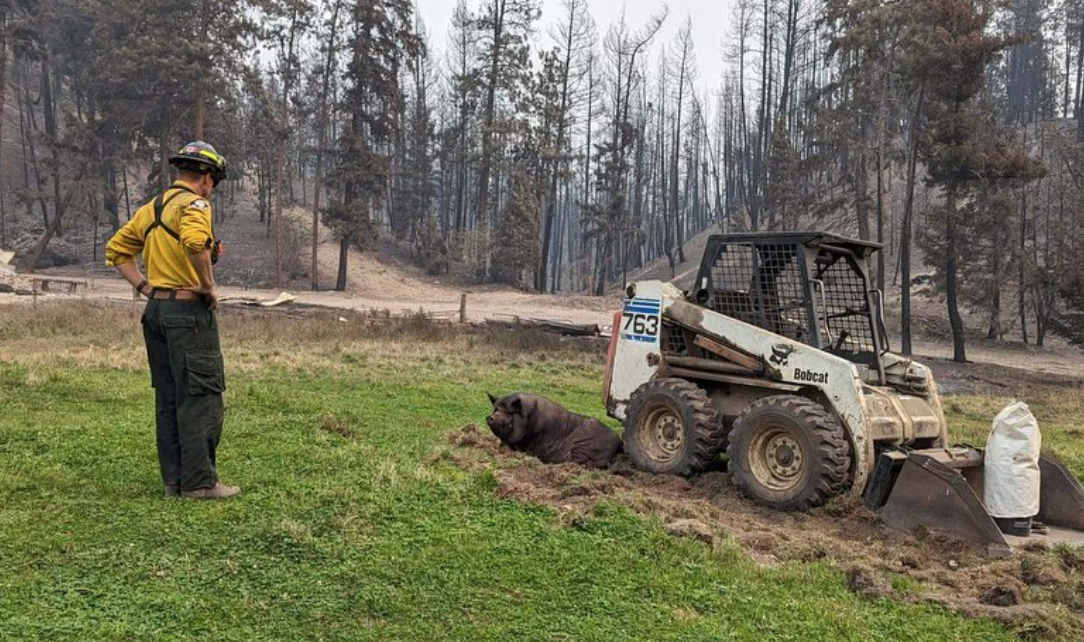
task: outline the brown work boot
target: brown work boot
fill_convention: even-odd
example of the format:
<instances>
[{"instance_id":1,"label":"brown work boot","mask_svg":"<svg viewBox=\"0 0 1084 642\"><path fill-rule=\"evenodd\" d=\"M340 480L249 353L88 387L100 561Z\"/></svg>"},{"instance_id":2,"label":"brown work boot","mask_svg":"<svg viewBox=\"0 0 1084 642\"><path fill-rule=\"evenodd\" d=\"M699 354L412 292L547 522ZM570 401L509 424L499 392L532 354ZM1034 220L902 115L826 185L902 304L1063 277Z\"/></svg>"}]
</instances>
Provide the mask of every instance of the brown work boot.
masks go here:
<instances>
[{"instance_id":1,"label":"brown work boot","mask_svg":"<svg viewBox=\"0 0 1084 642\"><path fill-rule=\"evenodd\" d=\"M198 489L191 491L182 491L182 496L188 499L226 499L238 495L241 491L240 487L234 486L230 486L218 483L214 487Z\"/></svg>"},{"instance_id":2,"label":"brown work boot","mask_svg":"<svg viewBox=\"0 0 1084 642\"><path fill-rule=\"evenodd\" d=\"M180 496L181 493L179 485L165 485L164 496L166 498L172 498Z\"/></svg>"}]
</instances>

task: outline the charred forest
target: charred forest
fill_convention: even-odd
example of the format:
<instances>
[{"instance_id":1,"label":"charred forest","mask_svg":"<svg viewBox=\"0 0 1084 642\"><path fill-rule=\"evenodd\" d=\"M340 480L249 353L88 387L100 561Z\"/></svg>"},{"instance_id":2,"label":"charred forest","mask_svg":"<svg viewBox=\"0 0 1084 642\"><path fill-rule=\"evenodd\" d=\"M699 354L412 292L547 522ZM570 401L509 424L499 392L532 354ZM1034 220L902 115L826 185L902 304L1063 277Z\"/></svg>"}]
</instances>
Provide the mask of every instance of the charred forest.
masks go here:
<instances>
[{"instance_id":1,"label":"charred forest","mask_svg":"<svg viewBox=\"0 0 1084 642\"><path fill-rule=\"evenodd\" d=\"M636 23L619 14L600 21L586 0L459 0L448 24L427 24L412 0L7 0L0 3L0 242L24 272L65 264L101 264L103 241L170 181L167 156L187 140L208 139L230 160L230 176L214 197L216 218L258 217L275 252L273 283L346 291L349 249L372 250L377 239L393 240L434 275L457 268L479 283L500 283L544 293L612 294L648 265L667 265L670 275L699 258L686 251L687 241L706 231L818 229L881 242L875 282L898 310L893 322L905 353L911 352L913 287L929 284L943 303L958 360L967 359L963 313L981 317L989 339L1013 335L1041 345L1050 330L1084 319L1084 4L1076 0L734 0L720 10L719 43L697 50L690 16L671 13L661 1L651 18ZM339 246L339 270L321 274L317 260L319 230L328 230ZM709 77L697 68L708 57L722 62L723 73ZM79 250L61 249L76 230L92 239ZM309 230L306 243L297 242L297 227Z\"/></svg>"}]
</instances>

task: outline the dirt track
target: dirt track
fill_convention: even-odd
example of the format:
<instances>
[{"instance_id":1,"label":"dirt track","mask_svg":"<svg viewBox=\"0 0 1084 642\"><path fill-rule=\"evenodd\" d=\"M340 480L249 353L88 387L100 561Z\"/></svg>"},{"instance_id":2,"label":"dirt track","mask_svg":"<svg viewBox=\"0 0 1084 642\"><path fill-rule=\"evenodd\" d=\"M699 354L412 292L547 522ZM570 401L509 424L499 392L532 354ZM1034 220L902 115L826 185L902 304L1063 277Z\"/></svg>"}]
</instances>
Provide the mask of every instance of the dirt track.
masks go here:
<instances>
[{"instance_id":1,"label":"dirt track","mask_svg":"<svg viewBox=\"0 0 1084 642\"><path fill-rule=\"evenodd\" d=\"M272 301L284 290L297 297L296 304L350 310L386 310L396 314L407 315L421 311L443 315L458 314L461 290L453 287L420 287L415 283L409 293L405 291L335 292L313 292L299 290L249 289L232 286L220 286L220 296L224 302L227 314L231 302L248 301ZM534 317L585 324L593 323L610 324L612 311L621 305L616 299L561 295L534 295L509 289L490 286L468 291L467 320L478 322L491 318ZM97 300L132 301L132 290L121 279L96 280L93 292L76 295L54 294L42 295L41 299L55 300L88 298ZM34 297L0 293L0 304L30 304Z\"/></svg>"},{"instance_id":2,"label":"dirt track","mask_svg":"<svg viewBox=\"0 0 1084 642\"><path fill-rule=\"evenodd\" d=\"M468 292L467 317L473 322L510 317L514 315L605 326L610 324L612 311L620 307L620 298L613 296L600 298L577 295L548 295L532 294L501 286L466 286L454 278L429 277L418 269L360 254L353 259L359 275L348 292L312 292L302 288L284 290L296 296L298 304L354 310L387 310L397 314L409 314L421 311L446 315L458 314L461 293ZM936 335L918 337L915 342L916 358L933 363L939 382L954 389L942 372L952 372L955 379L981 377L975 370L997 378L997 366L1021 369L1034 373L1065 376L1084 381L1084 351L1055 336L1049 336L1046 347L973 339L968 342L968 356L974 363L963 368L951 362L951 344ZM108 277L95 280L93 291L75 296L131 302L131 290L119 279ZM220 295L226 300L274 300L283 290L222 286ZM31 303L32 297L0 293L0 304ZM51 294L48 299L59 299L69 295ZM934 316L937 310L929 309L927 313ZM1005 381L1004 386L1012 385L1014 381Z\"/></svg>"}]
</instances>

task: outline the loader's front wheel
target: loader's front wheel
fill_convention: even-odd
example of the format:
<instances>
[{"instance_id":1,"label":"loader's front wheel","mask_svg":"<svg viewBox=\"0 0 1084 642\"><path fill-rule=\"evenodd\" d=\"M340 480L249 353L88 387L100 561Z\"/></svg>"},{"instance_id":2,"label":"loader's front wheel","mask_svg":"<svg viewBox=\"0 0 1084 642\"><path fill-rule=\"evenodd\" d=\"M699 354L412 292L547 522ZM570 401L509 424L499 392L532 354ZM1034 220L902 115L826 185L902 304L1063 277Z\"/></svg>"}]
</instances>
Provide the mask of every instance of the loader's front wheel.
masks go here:
<instances>
[{"instance_id":1,"label":"loader's front wheel","mask_svg":"<svg viewBox=\"0 0 1084 642\"><path fill-rule=\"evenodd\" d=\"M805 510L822 504L845 489L850 479L851 445L838 418L814 400L795 395L776 395L763 398L748 406L735 421L729 437L728 466L734 483L743 493L772 508L784 510Z\"/></svg>"},{"instance_id":2,"label":"loader's front wheel","mask_svg":"<svg viewBox=\"0 0 1084 642\"><path fill-rule=\"evenodd\" d=\"M725 438L723 428L705 391L688 380L673 378L665 378L651 381L640 386L632 395L625 422L625 448L633 463L638 469L657 474L689 475L704 469L717 457L724 444Z\"/></svg>"}]
</instances>

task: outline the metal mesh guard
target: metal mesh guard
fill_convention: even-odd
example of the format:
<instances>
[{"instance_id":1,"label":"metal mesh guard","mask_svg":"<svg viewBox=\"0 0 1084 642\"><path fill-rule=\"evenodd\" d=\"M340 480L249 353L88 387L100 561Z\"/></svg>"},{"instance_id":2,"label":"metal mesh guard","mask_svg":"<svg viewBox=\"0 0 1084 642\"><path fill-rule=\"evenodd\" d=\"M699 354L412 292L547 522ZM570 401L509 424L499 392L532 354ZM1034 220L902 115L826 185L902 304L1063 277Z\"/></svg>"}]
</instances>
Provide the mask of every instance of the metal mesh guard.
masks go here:
<instances>
[{"instance_id":1,"label":"metal mesh guard","mask_svg":"<svg viewBox=\"0 0 1084 642\"><path fill-rule=\"evenodd\" d=\"M831 348L838 354L852 354L871 353L875 351L873 328L870 321L871 312L868 306L866 287L862 275L852 268L845 257L821 255L817 260L816 277L824 282L825 296L823 314L826 320Z\"/></svg>"},{"instance_id":2,"label":"metal mesh guard","mask_svg":"<svg viewBox=\"0 0 1084 642\"><path fill-rule=\"evenodd\" d=\"M755 245L747 243L735 243L722 246L711 269L712 289L709 305L715 311L798 341L807 341L809 324L808 311L809 307L803 280L800 248L794 244L773 244Z\"/></svg>"}]
</instances>

